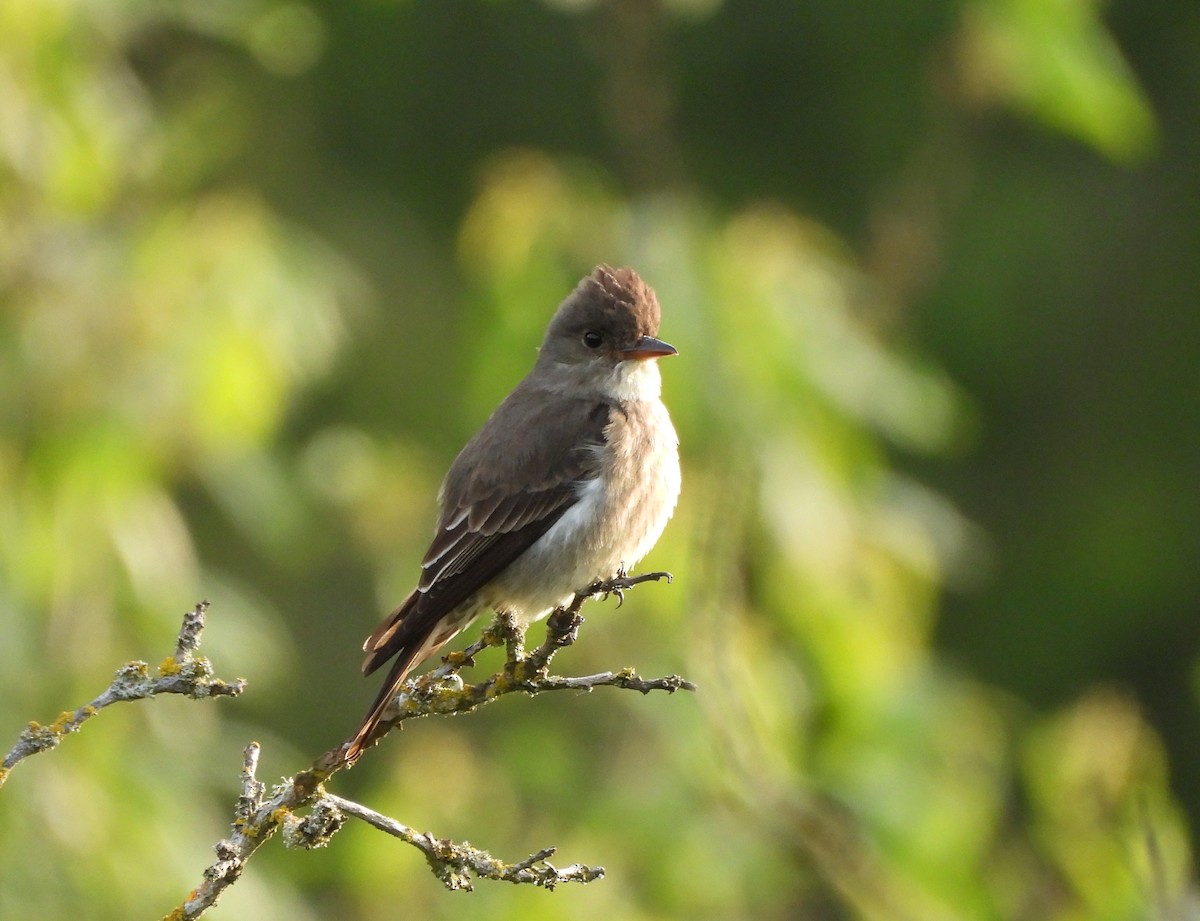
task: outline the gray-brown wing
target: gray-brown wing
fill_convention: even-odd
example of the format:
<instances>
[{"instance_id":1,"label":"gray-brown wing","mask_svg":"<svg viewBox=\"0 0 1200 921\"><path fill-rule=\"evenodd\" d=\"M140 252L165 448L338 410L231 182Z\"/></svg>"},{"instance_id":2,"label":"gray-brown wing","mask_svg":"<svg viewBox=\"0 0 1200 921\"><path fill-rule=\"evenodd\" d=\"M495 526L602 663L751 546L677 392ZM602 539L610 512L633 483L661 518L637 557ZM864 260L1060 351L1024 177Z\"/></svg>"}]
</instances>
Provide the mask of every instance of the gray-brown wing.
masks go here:
<instances>
[{"instance_id":1,"label":"gray-brown wing","mask_svg":"<svg viewBox=\"0 0 1200 921\"><path fill-rule=\"evenodd\" d=\"M443 508L436 535L423 561L419 590L425 592L472 571L491 555L491 548L498 545L513 549L503 535L523 535L523 547L508 556L505 565L536 540L578 499L578 484L600 474L599 454L613 408L610 404L556 399L513 399L523 394L520 388L499 409L455 461L443 487ZM492 572L475 589L489 581L500 569L483 565Z\"/></svg>"},{"instance_id":2,"label":"gray-brown wing","mask_svg":"<svg viewBox=\"0 0 1200 921\"><path fill-rule=\"evenodd\" d=\"M461 625L449 624L459 607L539 539L578 499L577 483L600 475L598 449L615 406L579 402L567 407L535 404L513 406L511 395L456 460L443 487L443 510L433 542L423 564L421 585L366 639L363 669L365 676L394 658L386 679L354 737L348 742L345 758L351 764L378 738L383 714L409 671L457 632ZM552 427L555 438L538 438L546 425ZM517 478L518 470L526 473L524 481ZM505 430L515 437L499 438ZM486 464L471 458L487 457ZM471 455L473 445L483 447Z\"/></svg>"},{"instance_id":3,"label":"gray-brown wing","mask_svg":"<svg viewBox=\"0 0 1200 921\"><path fill-rule=\"evenodd\" d=\"M575 403L564 408L559 401L527 404L507 413L512 396L496 412L451 468L443 488L443 509L435 536L422 565L423 573L416 592L367 639L364 674L370 673L400 651L422 644L440 622L494 578L544 534L578 499L578 483L600 475L598 448L602 446L613 407L604 403ZM541 437L548 427L556 437ZM512 486L523 476L524 486ZM502 432L513 437L498 438Z\"/></svg>"}]
</instances>

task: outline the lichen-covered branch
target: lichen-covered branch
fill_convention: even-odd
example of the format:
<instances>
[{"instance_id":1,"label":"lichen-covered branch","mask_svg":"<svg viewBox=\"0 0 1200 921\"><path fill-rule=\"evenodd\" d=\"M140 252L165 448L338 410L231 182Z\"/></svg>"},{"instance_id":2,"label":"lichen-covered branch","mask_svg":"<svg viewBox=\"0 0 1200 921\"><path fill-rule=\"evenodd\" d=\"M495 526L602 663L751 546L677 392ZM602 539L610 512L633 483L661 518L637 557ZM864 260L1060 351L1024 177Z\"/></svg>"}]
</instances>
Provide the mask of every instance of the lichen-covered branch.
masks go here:
<instances>
[{"instance_id":1,"label":"lichen-covered branch","mask_svg":"<svg viewBox=\"0 0 1200 921\"><path fill-rule=\"evenodd\" d=\"M231 835L214 846L217 858L203 873L203 882L189 894L185 902L166 916L162 921L181 921L198 918L217 901L222 892L239 879L250 856L277 831L289 824L298 825L300 821L292 812L315 799L315 791L298 788L295 784L286 780L272 789L270 797L265 799L266 786L255 778L261 747L253 741L244 751L241 778L242 790L235 807Z\"/></svg>"},{"instance_id":2,"label":"lichen-covered branch","mask_svg":"<svg viewBox=\"0 0 1200 921\"><path fill-rule=\"evenodd\" d=\"M20 734L16 743L0 763L0 787L6 781L13 766L29 756L56 748L67 734L78 731L84 723L101 710L116 703L153 697L162 694L179 694L195 699L240 695L246 686L243 680L228 682L214 678L211 665L207 659L194 655L199 648L208 602L201 602L185 615L177 640L175 653L160 663L153 677L146 662L130 661L118 669L110 686L93 700L75 710L62 712L55 721L48 725L30 722Z\"/></svg>"},{"instance_id":3,"label":"lichen-covered branch","mask_svg":"<svg viewBox=\"0 0 1200 921\"><path fill-rule=\"evenodd\" d=\"M322 848L351 816L420 850L438 879L449 889L471 889L473 877L552 888L564 882L586 883L603 877L604 869L577 864L559 868L549 862L556 849L547 847L516 863L508 864L467 843L458 843L415 830L367 807L326 792L322 785L345 766L344 744L324 754L307 770L273 788L267 797L264 786L254 778L260 750L255 742L245 750L241 788L230 836L215 845L217 860L205 870L202 883L164 921L190 921L203 915L238 878L252 854L278 831L287 847ZM694 684L676 676L645 680L629 669L579 677L550 676L549 665L556 652L574 643L583 620L579 611L588 598L615 593L623 601L623 592L642 582L671 578L666 572L601 581L577 593L571 604L549 617L545 642L527 654L522 633L501 617L473 644L446 657L444 662L426 675L410 679L394 703L389 728L413 717L468 712L509 692L532 694L555 690L589 690L607 685L641 692L694 690ZM503 670L475 684L464 683L458 672L474 663L474 657L487 647L506 647L507 657Z\"/></svg>"},{"instance_id":4,"label":"lichen-covered branch","mask_svg":"<svg viewBox=\"0 0 1200 921\"><path fill-rule=\"evenodd\" d=\"M325 847L350 815L421 850L435 874L449 890L471 890L473 877L537 885L550 889L564 882L586 883L603 877L604 869L575 864L560 869L548 863L555 849L545 849L510 865L469 844L455 842L418 831L358 803L327 793L309 772L275 786L267 797L265 785L255 779L261 746L254 741L243 752L242 791L237 801L231 835L215 844L216 860L204 871L202 884L161 921L192 921L199 918L217 902L222 893L240 877L249 858L278 831L285 846L308 849Z\"/></svg>"},{"instance_id":5,"label":"lichen-covered branch","mask_svg":"<svg viewBox=\"0 0 1200 921\"><path fill-rule=\"evenodd\" d=\"M344 744L321 756L309 769L269 790L256 776L261 747L254 741L244 750L240 794L235 805L231 834L215 845L216 859L204 872L201 884L163 921L185 921L201 917L241 875L250 856L278 831L287 847L324 847L350 816L420 849L436 876L450 889L471 889L473 877L552 888L564 882L586 883L603 877L604 869L577 864L559 868L549 862L556 849L548 847L509 865L474 846L422 833L366 807L326 792L322 784L345 766ZM551 676L548 667L557 652L575 642L583 619L578 612L589 598L615 593L623 602L623 593L639 583L671 577L665 572L629 577L622 573L615 579L599 582L580 591L568 606L550 615L545 642L527 653L523 633L502 617L462 652L453 653L427 675L410 679L394 702L387 729L413 717L469 712L506 694L616 687L640 692L694 690L694 685L677 675L645 680L630 669L576 677ZM162 661L153 677L147 664L136 660L120 667L110 687L85 706L63 714L48 727L31 722L0 765L0 785L13 766L29 756L56 747L64 737L110 704L177 693L196 699L240 695L246 682L215 679L209 661L197 655L208 603L202 602L185 615L173 655ZM465 683L459 674L485 647L506 647L507 657L502 670L476 683Z\"/></svg>"},{"instance_id":6,"label":"lichen-covered branch","mask_svg":"<svg viewBox=\"0 0 1200 921\"><path fill-rule=\"evenodd\" d=\"M556 653L574 643L583 620L579 612L586 601L598 595L616 594L622 604L625 591L644 582L672 578L668 572L655 572L632 576L622 576L598 582L578 592L569 606L557 610L548 619L546 640L530 653L525 651L523 634L510 622L499 617L476 642L461 652L449 654L442 665L425 674L409 679L395 699L384 724L388 729L416 717L467 713L508 693L521 692L529 695L562 690L588 691L600 687L615 687L639 691L644 694L657 690L673 693L679 690L695 690L695 684L677 675L653 679L642 678L631 668L580 677L562 677L549 675L549 665ZM503 670L477 683L463 683L459 671L473 664L475 655L489 646L505 646L509 654Z\"/></svg>"},{"instance_id":7,"label":"lichen-covered branch","mask_svg":"<svg viewBox=\"0 0 1200 921\"><path fill-rule=\"evenodd\" d=\"M466 843L461 844L418 831L357 803L329 794L324 794L317 803L327 803L339 812L356 818L421 850L435 875L451 890L472 890L472 877L522 884L531 884L551 889L564 882L587 883L604 877L604 868L575 864L559 869L548 862L557 850L552 847L544 849L514 864L506 864L480 849Z\"/></svg>"}]
</instances>

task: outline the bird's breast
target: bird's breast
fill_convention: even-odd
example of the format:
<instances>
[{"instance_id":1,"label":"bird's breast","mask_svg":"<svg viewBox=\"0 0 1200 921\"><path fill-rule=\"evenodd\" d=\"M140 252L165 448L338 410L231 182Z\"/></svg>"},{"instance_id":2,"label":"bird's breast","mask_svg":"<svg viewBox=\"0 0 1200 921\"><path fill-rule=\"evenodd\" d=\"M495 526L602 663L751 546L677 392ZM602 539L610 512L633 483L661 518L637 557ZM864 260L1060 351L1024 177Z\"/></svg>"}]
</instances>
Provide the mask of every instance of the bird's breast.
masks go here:
<instances>
[{"instance_id":1,"label":"bird's breast","mask_svg":"<svg viewBox=\"0 0 1200 921\"><path fill-rule=\"evenodd\" d=\"M632 568L655 545L675 507L681 486L676 434L664 405L658 400L625 403L613 409L603 446L597 448L600 475L578 483L578 499L561 518L490 586L493 602L529 622L568 602L576 590L615 574L619 568Z\"/></svg>"}]
</instances>

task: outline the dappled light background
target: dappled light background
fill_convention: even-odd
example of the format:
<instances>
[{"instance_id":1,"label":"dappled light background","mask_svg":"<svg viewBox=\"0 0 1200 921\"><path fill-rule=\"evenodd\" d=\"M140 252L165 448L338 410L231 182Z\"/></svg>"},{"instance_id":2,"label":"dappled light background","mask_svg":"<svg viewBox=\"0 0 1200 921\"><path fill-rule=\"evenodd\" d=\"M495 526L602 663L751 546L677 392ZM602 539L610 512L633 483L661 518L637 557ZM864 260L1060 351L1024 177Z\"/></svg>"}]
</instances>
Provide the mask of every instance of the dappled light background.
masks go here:
<instances>
[{"instance_id":1,"label":"dappled light background","mask_svg":"<svg viewBox=\"0 0 1200 921\"><path fill-rule=\"evenodd\" d=\"M1184 2L712 0L363 0L162 5L115 0L0 0L0 741L91 698L124 660L168 656L184 609L211 600L204 650L222 676L249 679L242 699L202 703L164 699L109 710L57 750L20 765L0 793L0 917L123 919L164 915L194 887L230 820L244 744L263 742L262 779L292 774L352 731L375 686L358 678L360 640L410 588L432 524L439 479L457 450L527 369L553 307L596 262L635 266L660 295L664 337L681 351L661 367L685 465L682 505L646 567L673 570L677 580L589 606L581 641L555 663L579 675L632 664L645 675L681 672L701 685L697 695L596 694L506 701L468 718L408 724L333 787L408 824L516 859L553 843L558 861L605 865L605 881L552 893L483 883L471 894L446 894L417 853L364 827L347 827L322 853L263 848L213 917L579 919L1116 919L1190 916L1199 791L1200 491L1196 489L1200 242L1197 12Z\"/></svg>"}]
</instances>

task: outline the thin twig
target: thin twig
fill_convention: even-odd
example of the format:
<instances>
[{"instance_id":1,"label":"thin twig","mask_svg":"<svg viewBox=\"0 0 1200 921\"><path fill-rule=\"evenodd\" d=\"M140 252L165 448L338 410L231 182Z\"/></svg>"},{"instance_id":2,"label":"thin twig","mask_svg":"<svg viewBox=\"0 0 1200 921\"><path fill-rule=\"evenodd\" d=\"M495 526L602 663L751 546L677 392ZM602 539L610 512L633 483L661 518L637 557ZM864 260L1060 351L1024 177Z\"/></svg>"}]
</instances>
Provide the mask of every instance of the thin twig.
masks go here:
<instances>
[{"instance_id":1,"label":"thin twig","mask_svg":"<svg viewBox=\"0 0 1200 921\"><path fill-rule=\"evenodd\" d=\"M185 615L177 639L175 653L158 665L156 677L151 677L149 666L144 661L130 661L119 668L110 686L93 700L73 711L64 711L50 726L31 721L21 732L16 743L0 764L0 787L7 779L12 767L29 756L53 749L70 733L79 731L83 724L101 710L115 703L149 698L162 694L177 694L199 700L212 697L237 696L246 688L244 679L228 682L214 678L211 665L207 659L193 655L199 648L208 602L201 602Z\"/></svg>"},{"instance_id":2,"label":"thin twig","mask_svg":"<svg viewBox=\"0 0 1200 921\"><path fill-rule=\"evenodd\" d=\"M555 848L545 848L514 864L506 864L474 846L436 838L428 833L420 832L357 803L326 793L322 798L347 815L352 816L422 851L436 876L451 890L472 890L472 876L517 884L531 884L551 889L564 882L587 883L604 877L604 868L575 864L562 868L555 867L547 861L555 852Z\"/></svg>"},{"instance_id":3,"label":"thin twig","mask_svg":"<svg viewBox=\"0 0 1200 921\"><path fill-rule=\"evenodd\" d=\"M588 691L600 687L615 687L637 691L643 694L648 694L652 691L664 691L671 694L681 690L696 691L698 687L694 683L677 675L671 675L653 679L646 679L637 675L631 667L617 672L605 672L587 676L572 677L548 676L529 682L517 689L532 695L547 691L569 690Z\"/></svg>"}]
</instances>

